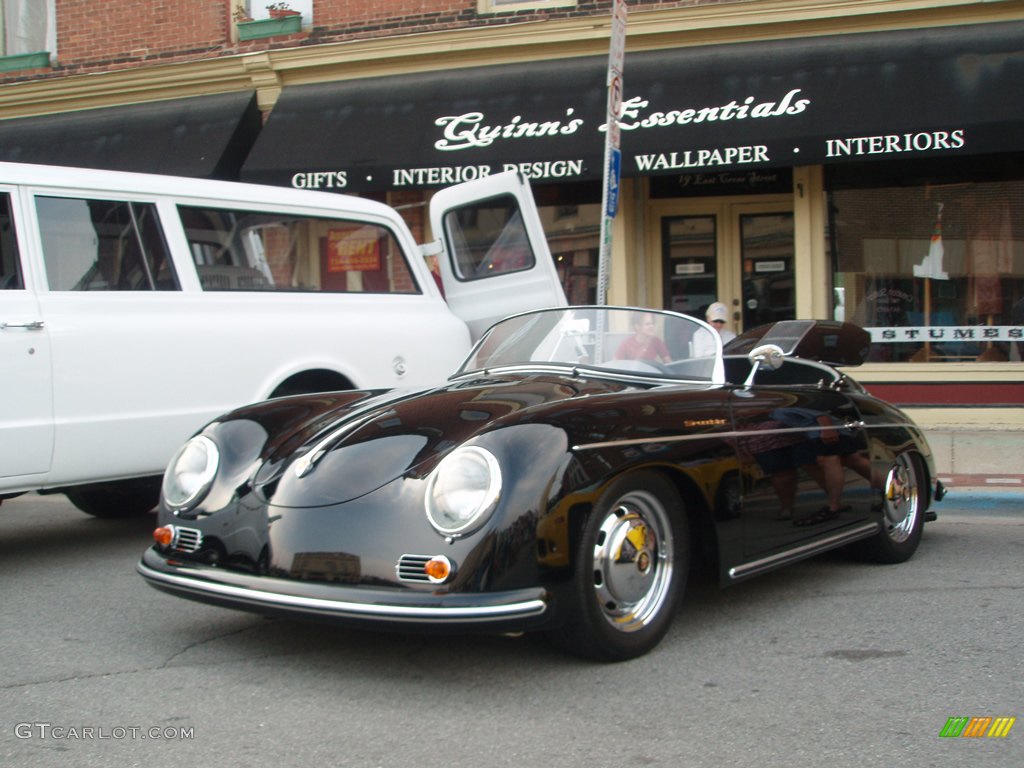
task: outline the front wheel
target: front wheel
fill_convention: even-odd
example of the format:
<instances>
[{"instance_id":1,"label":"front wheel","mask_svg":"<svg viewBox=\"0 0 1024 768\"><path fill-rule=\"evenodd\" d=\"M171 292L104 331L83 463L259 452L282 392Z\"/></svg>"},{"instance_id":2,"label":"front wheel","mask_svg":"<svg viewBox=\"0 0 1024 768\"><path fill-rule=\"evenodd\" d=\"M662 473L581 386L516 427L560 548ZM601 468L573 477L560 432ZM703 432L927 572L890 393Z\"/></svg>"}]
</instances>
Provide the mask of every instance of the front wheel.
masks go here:
<instances>
[{"instance_id":1,"label":"front wheel","mask_svg":"<svg viewBox=\"0 0 1024 768\"><path fill-rule=\"evenodd\" d=\"M924 491L917 462L911 454L904 453L895 457L887 473L883 490L883 529L873 537L853 545L855 554L864 559L882 563L899 563L908 560L916 551L922 538L924 515Z\"/></svg>"},{"instance_id":2,"label":"front wheel","mask_svg":"<svg viewBox=\"0 0 1024 768\"><path fill-rule=\"evenodd\" d=\"M550 635L557 645L573 654L602 661L619 661L641 656L655 647L667 632L685 586L689 550L688 531L682 501L673 485L657 473L644 471L628 475L614 482L604 493L585 523L579 538L570 603L566 608L566 623Z\"/></svg>"}]
</instances>

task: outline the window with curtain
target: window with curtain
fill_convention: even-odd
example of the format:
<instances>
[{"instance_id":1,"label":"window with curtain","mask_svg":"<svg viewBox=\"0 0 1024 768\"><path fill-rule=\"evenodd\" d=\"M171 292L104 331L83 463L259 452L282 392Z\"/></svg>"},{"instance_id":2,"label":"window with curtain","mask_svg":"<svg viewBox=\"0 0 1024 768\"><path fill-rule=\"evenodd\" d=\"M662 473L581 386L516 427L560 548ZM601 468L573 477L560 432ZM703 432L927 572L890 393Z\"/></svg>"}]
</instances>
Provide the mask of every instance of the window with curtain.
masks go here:
<instances>
[{"instance_id":1,"label":"window with curtain","mask_svg":"<svg viewBox=\"0 0 1024 768\"><path fill-rule=\"evenodd\" d=\"M540 9L554 7L577 6L577 0L478 0L478 12L483 13L491 13L512 12L531 9Z\"/></svg>"},{"instance_id":2,"label":"window with curtain","mask_svg":"<svg viewBox=\"0 0 1024 768\"><path fill-rule=\"evenodd\" d=\"M0 8L2 15L0 22L3 29L1 54L6 56L47 51L52 54L55 50L56 38L53 27L54 11L54 0L0 0Z\"/></svg>"}]
</instances>

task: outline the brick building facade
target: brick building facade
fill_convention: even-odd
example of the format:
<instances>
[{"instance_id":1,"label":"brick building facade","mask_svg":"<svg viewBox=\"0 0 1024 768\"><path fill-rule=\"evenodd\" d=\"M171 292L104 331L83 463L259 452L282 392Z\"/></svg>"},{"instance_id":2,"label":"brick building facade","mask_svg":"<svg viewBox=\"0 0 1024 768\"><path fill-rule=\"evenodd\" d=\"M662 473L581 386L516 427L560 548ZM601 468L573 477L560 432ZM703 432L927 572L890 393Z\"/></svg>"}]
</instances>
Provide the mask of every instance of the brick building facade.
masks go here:
<instances>
[{"instance_id":1,"label":"brick building facade","mask_svg":"<svg viewBox=\"0 0 1024 768\"><path fill-rule=\"evenodd\" d=\"M1024 427L1024 149L1024 0L628 0L620 208L615 221L609 301L698 312L715 298L730 305L732 330L785 317L834 317L857 321L875 335L873 358L856 374L869 388L912 409L917 420L949 437L946 466L957 475L1002 474L1024 479L1018 467L989 471L991 452L977 451ZM530 177L571 302L592 301L598 239L611 1L578 0L291 0L298 30L265 30L266 0L129 0L100 6L84 0L2 0L5 45L0 61L0 159L229 178L375 196L405 206L416 234L428 236L415 204L446 182L513 168ZM926 271L939 223L942 269Z\"/></svg>"},{"instance_id":2,"label":"brick building facade","mask_svg":"<svg viewBox=\"0 0 1024 768\"><path fill-rule=\"evenodd\" d=\"M290 6L303 11L302 30L296 33L244 41L238 40L237 25L242 18L266 18L267 0L124 0L112 7L82 0L31 0L48 6L47 24L55 37L52 66L7 74L0 82L148 67L160 63L182 62L300 45L305 46L348 41L555 20L578 19L608 14L610 1L597 2L453 0L293 0ZM662 0L630 0L632 9L665 9L722 4L725 0L688 0L673 2ZM10 4L10 15L23 6L17 2ZM730 0L732 4L758 0Z\"/></svg>"}]
</instances>

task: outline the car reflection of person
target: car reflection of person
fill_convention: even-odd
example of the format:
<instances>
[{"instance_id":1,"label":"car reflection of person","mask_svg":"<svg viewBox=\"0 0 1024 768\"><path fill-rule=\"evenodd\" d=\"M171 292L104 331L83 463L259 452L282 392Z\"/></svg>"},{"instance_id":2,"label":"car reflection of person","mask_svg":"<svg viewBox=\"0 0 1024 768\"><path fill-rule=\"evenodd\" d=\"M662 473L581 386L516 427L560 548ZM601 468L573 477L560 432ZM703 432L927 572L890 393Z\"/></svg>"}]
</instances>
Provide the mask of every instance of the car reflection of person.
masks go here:
<instances>
[{"instance_id":1,"label":"car reflection of person","mask_svg":"<svg viewBox=\"0 0 1024 768\"><path fill-rule=\"evenodd\" d=\"M769 480L780 502L777 520L791 520L794 527L810 526L830 521L851 509L843 502L845 483L845 468L849 467L866 478L871 479L870 461L860 448L849 428L839 425L830 413L810 407L784 406L772 410L764 421L751 424L738 444L740 455L752 458ZM814 512L797 517L794 510L799 488L798 469L803 469L825 492L826 504Z\"/></svg>"},{"instance_id":2,"label":"car reflection of person","mask_svg":"<svg viewBox=\"0 0 1024 768\"><path fill-rule=\"evenodd\" d=\"M728 318L728 310L725 304L721 302L714 302L707 307L706 314L706 320L718 331L723 345L736 337L735 333L725 328ZM693 357L705 357L714 355L715 351L714 339L705 331L698 331L695 335L693 341Z\"/></svg>"},{"instance_id":3,"label":"car reflection of person","mask_svg":"<svg viewBox=\"0 0 1024 768\"><path fill-rule=\"evenodd\" d=\"M804 407L784 407L773 410L771 417L791 428L808 429L807 438L814 452L818 472L812 475L826 493L827 504L810 517L794 520L794 525L812 525L834 519L851 508L842 501L845 483L845 468L850 468L869 481L873 480L870 461L866 453L862 451L850 429L837 423L833 416L826 412Z\"/></svg>"},{"instance_id":4,"label":"car reflection of person","mask_svg":"<svg viewBox=\"0 0 1024 768\"><path fill-rule=\"evenodd\" d=\"M814 450L806 436L791 429L773 413L764 420L750 425L738 443L739 454L744 460L753 459L770 483L780 502L780 508L775 519L789 521L794 519L794 510L799 486L798 469L803 468L815 481L824 487L824 478L817 464Z\"/></svg>"},{"instance_id":5,"label":"car reflection of person","mask_svg":"<svg viewBox=\"0 0 1024 768\"><path fill-rule=\"evenodd\" d=\"M665 363L671 359L669 351L665 343L656 333L656 322L653 314L646 313L635 316L633 320L634 333L621 342L615 354L615 359L626 360L640 360L655 361Z\"/></svg>"}]
</instances>

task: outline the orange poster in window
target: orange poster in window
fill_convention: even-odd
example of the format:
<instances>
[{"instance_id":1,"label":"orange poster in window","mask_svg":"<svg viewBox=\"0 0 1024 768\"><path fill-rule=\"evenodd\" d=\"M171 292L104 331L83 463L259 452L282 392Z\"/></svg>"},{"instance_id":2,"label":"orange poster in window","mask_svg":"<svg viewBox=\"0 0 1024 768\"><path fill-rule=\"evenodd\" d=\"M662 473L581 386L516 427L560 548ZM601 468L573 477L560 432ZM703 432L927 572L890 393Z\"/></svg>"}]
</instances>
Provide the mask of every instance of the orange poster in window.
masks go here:
<instances>
[{"instance_id":1,"label":"orange poster in window","mask_svg":"<svg viewBox=\"0 0 1024 768\"><path fill-rule=\"evenodd\" d=\"M382 268L380 241L376 231L362 231L347 229L332 229L328 231L326 273L331 274L356 271L378 271Z\"/></svg>"}]
</instances>

